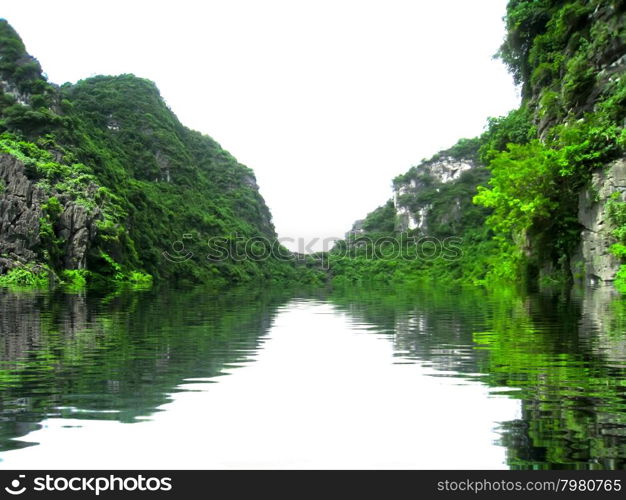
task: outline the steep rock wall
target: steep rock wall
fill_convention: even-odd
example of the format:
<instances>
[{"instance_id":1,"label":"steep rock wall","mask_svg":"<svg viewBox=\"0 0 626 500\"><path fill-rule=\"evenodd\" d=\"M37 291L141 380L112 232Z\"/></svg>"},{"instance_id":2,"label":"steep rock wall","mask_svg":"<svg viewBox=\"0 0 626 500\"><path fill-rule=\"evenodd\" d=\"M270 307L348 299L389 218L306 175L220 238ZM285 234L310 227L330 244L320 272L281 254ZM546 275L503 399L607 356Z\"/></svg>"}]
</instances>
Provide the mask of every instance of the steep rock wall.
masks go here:
<instances>
[{"instance_id":1,"label":"steep rock wall","mask_svg":"<svg viewBox=\"0 0 626 500\"><path fill-rule=\"evenodd\" d=\"M90 210L55 191L48 193L33 180L28 177L24 163L10 155L0 153L0 183L2 187L0 194L0 274L19 265L41 261L41 253L45 251L41 234L42 219L46 216L43 206L53 195L61 203L61 212L53 224L54 237L62 239L64 252L60 257L66 269L85 269L87 252L96 235L96 222L100 215L98 210Z\"/></svg>"},{"instance_id":2,"label":"steep rock wall","mask_svg":"<svg viewBox=\"0 0 626 500\"><path fill-rule=\"evenodd\" d=\"M610 253L609 249L616 241L611 233L615 228L610 219L608 211L608 206L611 200L626 201L626 159L622 158L612 163L605 168L593 172L591 181L587 188L580 193L579 200L578 220L583 227L581 234L580 248L572 263L571 268L573 276L590 284L613 281L620 266L620 260Z\"/></svg>"},{"instance_id":3,"label":"steep rock wall","mask_svg":"<svg viewBox=\"0 0 626 500\"><path fill-rule=\"evenodd\" d=\"M25 174L24 164L11 156L2 154L0 158L0 181L3 187L0 197L0 274L18 263L24 263L34 261L37 256L35 249L40 245L40 220L43 216L42 205L47 198L43 190L36 186Z\"/></svg>"},{"instance_id":4,"label":"steep rock wall","mask_svg":"<svg viewBox=\"0 0 626 500\"><path fill-rule=\"evenodd\" d=\"M475 161L469 159L444 156L423 163L413 169L406 175L394 181L393 201L397 218L397 231L418 230L424 233L428 232L429 215L433 205L432 195L440 191L442 185L452 183L458 180L463 173L476 167Z\"/></svg>"}]
</instances>

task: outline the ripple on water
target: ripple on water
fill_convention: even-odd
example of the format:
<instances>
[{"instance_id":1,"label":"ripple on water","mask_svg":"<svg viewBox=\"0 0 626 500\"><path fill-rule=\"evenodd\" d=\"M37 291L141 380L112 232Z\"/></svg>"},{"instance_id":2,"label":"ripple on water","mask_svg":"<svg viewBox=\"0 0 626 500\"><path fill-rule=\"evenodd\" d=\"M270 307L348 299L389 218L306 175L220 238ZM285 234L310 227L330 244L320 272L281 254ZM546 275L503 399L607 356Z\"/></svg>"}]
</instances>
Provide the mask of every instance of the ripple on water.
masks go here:
<instances>
[{"instance_id":1,"label":"ripple on water","mask_svg":"<svg viewBox=\"0 0 626 500\"><path fill-rule=\"evenodd\" d=\"M463 289L453 292L433 287L409 291L395 290L303 291L252 289L217 295L202 288L125 293L109 297L52 293L21 294L0 290L0 447L4 466L49 467L53 456L56 467L75 448L83 463L111 468L111 463L160 467L248 467L346 467L625 468L626 459L626 303L619 297L592 290L580 295ZM188 442L204 449L202 456L189 452ZM86 446L103 451L97 456L83 453ZM154 450L153 440L160 442L161 454ZM164 462L174 456L180 463Z\"/></svg>"}]
</instances>

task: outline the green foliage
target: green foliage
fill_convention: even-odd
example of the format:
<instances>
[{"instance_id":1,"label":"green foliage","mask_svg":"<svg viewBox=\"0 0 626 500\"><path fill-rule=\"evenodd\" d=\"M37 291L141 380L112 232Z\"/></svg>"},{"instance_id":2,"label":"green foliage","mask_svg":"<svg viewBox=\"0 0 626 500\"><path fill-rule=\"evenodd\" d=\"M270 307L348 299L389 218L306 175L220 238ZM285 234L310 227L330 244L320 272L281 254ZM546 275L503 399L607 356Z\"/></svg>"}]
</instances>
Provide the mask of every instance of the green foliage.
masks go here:
<instances>
[{"instance_id":1,"label":"green foliage","mask_svg":"<svg viewBox=\"0 0 626 500\"><path fill-rule=\"evenodd\" d=\"M142 268L157 278L177 278L195 281L243 281L268 277L268 271L281 273L279 262L236 262L230 259L215 266L205 259L207 238L236 236L276 238L269 212L257 190L252 171L239 163L210 138L183 127L163 102L153 83L130 75L116 77L96 77L62 89L65 99L72 103L70 113L76 124L76 137L69 137L68 148L82 163L91 165L110 208L98 221L98 246L124 268ZM185 235L191 235L185 241L186 249L199 258L177 264L164 260L162 254ZM93 252L88 267L97 268L102 261L101 253ZM131 226L124 220L134 220Z\"/></svg>"},{"instance_id":2,"label":"green foliage","mask_svg":"<svg viewBox=\"0 0 626 500\"><path fill-rule=\"evenodd\" d=\"M406 173L395 177L393 180L394 185L406 184L415 179L427 184L432 182L429 177L422 175L423 168L430 164L446 158L474 162L478 160L479 149L481 144L481 138L461 138L457 143L447 149L438 152L428 159L424 159L419 165L411 167Z\"/></svg>"},{"instance_id":3,"label":"green foliage","mask_svg":"<svg viewBox=\"0 0 626 500\"><path fill-rule=\"evenodd\" d=\"M32 137L36 137L61 126L67 125L66 120L54 110L53 101L54 88L47 81L37 60L27 54L23 43L17 34L4 19L0 19L0 78L9 84L0 90L0 132L5 130L20 131Z\"/></svg>"},{"instance_id":4,"label":"green foliage","mask_svg":"<svg viewBox=\"0 0 626 500\"><path fill-rule=\"evenodd\" d=\"M590 180L592 171L605 165L623 153L625 132L613 119L615 103L624 103L619 92L611 98L601 101L596 112L586 114L580 119L563 122L545 131L543 140L536 139L537 129L533 124L533 114L526 104L504 117L490 119L486 132L473 144L478 144L478 157L488 165L488 170L478 167L464 173L457 181L440 184L422 172L422 165L427 165L430 159L394 180L395 187L404 187L404 193L398 197L397 203L415 213L424 207L428 207L427 234L438 237L461 236L463 258L446 264L400 266L407 277L442 277L482 284L503 280L534 279L542 268L553 269L553 274L540 276L543 282L561 282L567 280L570 272L569 263L579 241L581 228L577 217L579 192ZM354 269L341 263L335 267L339 275L343 273L348 281L361 280L384 274L368 263L360 262ZM386 273L386 280L398 281L398 272ZM445 157L446 152L435 154L434 159Z\"/></svg>"},{"instance_id":5,"label":"green foliage","mask_svg":"<svg viewBox=\"0 0 626 500\"><path fill-rule=\"evenodd\" d=\"M49 87L43 78L41 68L38 62L27 54L23 43L17 34L5 19L0 19L0 75L6 81L14 82L18 90L24 93L30 93L37 94L46 91Z\"/></svg>"},{"instance_id":6,"label":"green foliage","mask_svg":"<svg viewBox=\"0 0 626 500\"><path fill-rule=\"evenodd\" d=\"M620 193L616 192L611 199L607 200L607 213L610 221L615 228L611 234L616 238L617 242L610 247L610 252L624 262L626 262L626 202L622 201ZM614 284L617 290L621 293L626 294L626 264L622 264L615 278Z\"/></svg>"},{"instance_id":7,"label":"green foliage","mask_svg":"<svg viewBox=\"0 0 626 500\"><path fill-rule=\"evenodd\" d=\"M152 277L148 274L137 271L133 271L128 275L127 280L128 282L137 285L152 285Z\"/></svg>"},{"instance_id":8,"label":"green foliage","mask_svg":"<svg viewBox=\"0 0 626 500\"><path fill-rule=\"evenodd\" d=\"M395 221L396 217L395 208L392 200L389 200L386 204L376 209L367 215L363 222L363 229L369 233L393 233L395 226Z\"/></svg>"},{"instance_id":9,"label":"green foliage","mask_svg":"<svg viewBox=\"0 0 626 500\"><path fill-rule=\"evenodd\" d=\"M537 112L545 124L557 122L568 117L576 117L593 110L597 103L612 94L611 87L616 80L612 74L614 70L606 71L626 50L626 10L622 1L584 0L571 0L566 2L554 0L513 0L508 3L506 20L507 36L498 54L509 68L518 84L522 84L522 92L525 100L539 105Z\"/></svg>"},{"instance_id":10,"label":"green foliage","mask_svg":"<svg viewBox=\"0 0 626 500\"><path fill-rule=\"evenodd\" d=\"M68 289L74 291L84 289L87 285L90 276L90 272L84 269L65 269L61 274L61 278L63 286Z\"/></svg>"},{"instance_id":11,"label":"green foliage","mask_svg":"<svg viewBox=\"0 0 626 500\"><path fill-rule=\"evenodd\" d=\"M35 143L20 140L13 134L6 132L0 135L0 152L6 153L16 158L28 166L32 166L35 170L51 162L53 157L49 152L39 147Z\"/></svg>"},{"instance_id":12,"label":"green foliage","mask_svg":"<svg viewBox=\"0 0 626 500\"><path fill-rule=\"evenodd\" d=\"M609 120L603 113L592 113L587 115L573 123L569 122L553 127L548 135L549 144L560 151L562 167L560 173L562 177L581 176L580 181L577 186L581 186L589 180L589 172L594 169L602 167L612 160L618 157L624 150L624 136L622 128Z\"/></svg>"},{"instance_id":13,"label":"green foliage","mask_svg":"<svg viewBox=\"0 0 626 500\"><path fill-rule=\"evenodd\" d=\"M25 266L23 267L16 267L10 270L5 274L0 276L0 286L12 288L47 288L49 284L48 272L42 269L38 269L34 266Z\"/></svg>"},{"instance_id":14,"label":"green foliage","mask_svg":"<svg viewBox=\"0 0 626 500\"><path fill-rule=\"evenodd\" d=\"M53 220L56 220L63 211L63 207L59 201L56 197L53 196L48 199L46 203L42 205L42 209L44 213Z\"/></svg>"},{"instance_id":15,"label":"green foliage","mask_svg":"<svg viewBox=\"0 0 626 500\"><path fill-rule=\"evenodd\" d=\"M440 151L433 156L430 161L436 160L447 157L470 160L476 160L478 156L478 152L480 145L480 138L461 138L451 147L445 150Z\"/></svg>"},{"instance_id":16,"label":"green foliage","mask_svg":"<svg viewBox=\"0 0 626 500\"><path fill-rule=\"evenodd\" d=\"M507 32L505 41L497 54L509 68L517 84L527 82L531 72L529 60L529 55L536 37L543 33L550 18L550 0L510 0L507 6L506 27Z\"/></svg>"},{"instance_id":17,"label":"green foliage","mask_svg":"<svg viewBox=\"0 0 626 500\"><path fill-rule=\"evenodd\" d=\"M441 239L454 236L464 238L470 234L475 235L480 234L487 237L484 231L485 220L490 211L473 203L473 198L477 193L478 186L483 185L489 177L489 171L483 167L477 166L462 173L456 181L436 185L428 192L422 193L418 198L431 198L428 202L430 209L428 213L428 234Z\"/></svg>"},{"instance_id":18,"label":"green foliage","mask_svg":"<svg viewBox=\"0 0 626 500\"><path fill-rule=\"evenodd\" d=\"M487 129L480 138L480 146L478 152L481 160L485 165L499 153L506 150L508 144L512 143L522 145L527 143L532 139L536 137L536 128L533 124L532 115L528 107L523 106L518 109L512 111L505 116L488 118Z\"/></svg>"},{"instance_id":19,"label":"green foliage","mask_svg":"<svg viewBox=\"0 0 626 500\"><path fill-rule=\"evenodd\" d=\"M488 220L493 229L500 234L510 235L528 230L536 219L547 219L557 207L556 194L558 186L555 180L561 168L561 163L557 151L548 148L536 139L525 145L510 144L507 151L502 152L491 161L490 166L492 176L489 182L491 189L482 186L478 186L478 194L474 199L476 203L493 209L493 213Z\"/></svg>"},{"instance_id":20,"label":"green foliage","mask_svg":"<svg viewBox=\"0 0 626 500\"><path fill-rule=\"evenodd\" d=\"M626 295L626 265L622 264L619 269L617 274L615 278L614 285L617 290L621 293ZM622 257L626 256L624 254Z\"/></svg>"},{"instance_id":21,"label":"green foliage","mask_svg":"<svg viewBox=\"0 0 626 500\"><path fill-rule=\"evenodd\" d=\"M39 228L40 248L38 249L43 261L54 269L62 259L64 251L64 240L56 235L55 227L63 210L63 207L57 198L52 196L41 206L43 215L39 220Z\"/></svg>"},{"instance_id":22,"label":"green foliage","mask_svg":"<svg viewBox=\"0 0 626 500\"><path fill-rule=\"evenodd\" d=\"M492 149L485 156L490 159L489 168L492 174L488 187L480 186L475 202L494 211L487 221L502 246L500 258L493 268L493 273L509 275L513 278L523 270L527 262L523 255L529 247L533 249L533 266L538 268L548 263L553 263L564 273L568 273L569 260L579 240L580 228L577 218L579 192L590 180L592 171L606 164L623 152L620 128L599 111L574 122L567 122L553 127L548 133L545 141L533 140L524 144L509 144L507 150L498 152ZM512 273L511 268L520 268Z\"/></svg>"},{"instance_id":23,"label":"green foliage","mask_svg":"<svg viewBox=\"0 0 626 500\"><path fill-rule=\"evenodd\" d=\"M619 242L626 244L626 202L622 201L619 192L616 192L607 202L607 213L610 220L615 227L612 233ZM621 255L622 251L617 251L616 255L619 254Z\"/></svg>"}]
</instances>

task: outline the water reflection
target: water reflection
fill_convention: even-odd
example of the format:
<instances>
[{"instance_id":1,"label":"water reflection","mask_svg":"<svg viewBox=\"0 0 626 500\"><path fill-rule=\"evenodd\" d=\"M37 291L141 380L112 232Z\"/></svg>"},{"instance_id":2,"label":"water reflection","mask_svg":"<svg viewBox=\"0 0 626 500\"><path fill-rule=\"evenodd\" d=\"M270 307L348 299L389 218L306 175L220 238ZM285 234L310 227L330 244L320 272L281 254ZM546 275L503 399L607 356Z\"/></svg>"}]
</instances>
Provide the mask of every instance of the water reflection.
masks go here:
<instances>
[{"instance_id":1,"label":"water reflection","mask_svg":"<svg viewBox=\"0 0 626 500\"><path fill-rule=\"evenodd\" d=\"M18 294L0 290L0 449L7 467L63 466L136 467L279 467L552 468L626 468L626 302L608 289L530 294L512 290L447 289L430 287L410 290L243 290L219 295L203 289L154 291L106 296L55 294Z\"/></svg>"},{"instance_id":2,"label":"water reflection","mask_svg":"<svg viewBox=\"0 0 626 500\"><path fill-rule=\"evenodd\" d=\"M7 450L31 444L14 439L37 429L42 419L53 417L74 417L132 422L139 416L149 415L168 400L183 379L218 375L226 366L245 362L248 354L255 351L275 312L277 305L286 300L285 293L263 294L260 290L220 295L198 289L185 291L131 292L108 296L0 292L0 417L0 450Z\"/></svg>"},{"instance_id":3,"label":"water reflection","mask_svg":"<svg viewBox=\"0 0 626 500\"><path fill-rule=\"evenodd\" d=\"M581 291L523 294L509 288L487 292L475 289L455 290L422 289L398 296L392 289L386 295L375 292L352 292L338 297L337 301L353 314L395 333L393 339L399 357L435 367L448 375L477 379L496 389L498 394L508 394L522 402L522 418L503 423L501 443L507 447L507 462L511 468L529 469L567 468L588 469L622 469L626 467L626 301L607 287Z\"/></svg>"}]
</instances>

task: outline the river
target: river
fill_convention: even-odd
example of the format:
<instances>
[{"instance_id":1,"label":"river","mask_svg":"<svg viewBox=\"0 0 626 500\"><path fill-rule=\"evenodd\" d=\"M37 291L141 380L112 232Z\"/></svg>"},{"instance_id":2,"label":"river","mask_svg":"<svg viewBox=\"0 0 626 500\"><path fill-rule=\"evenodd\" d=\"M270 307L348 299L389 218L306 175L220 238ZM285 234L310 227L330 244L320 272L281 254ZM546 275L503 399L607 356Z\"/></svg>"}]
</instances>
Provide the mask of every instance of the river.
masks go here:
<instances>
[{"instance_id":1,"label":"river","mask_svg":"<svg viewBox=\"0 0 626 500\"><path fill-rule=\"evenodd\" d=\"M293 290L288 288L251 287L219 293L201 287L181 289L164 288L103 294L0 290L0 467L15 469L58 468L148 469L263 468L570 469L622 469L626 467L626 301L607 288L525 293L511 289L441 288L429 286L418 289Z\"/></svg>"}]
</instances>

